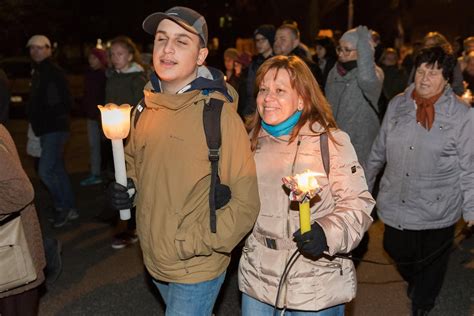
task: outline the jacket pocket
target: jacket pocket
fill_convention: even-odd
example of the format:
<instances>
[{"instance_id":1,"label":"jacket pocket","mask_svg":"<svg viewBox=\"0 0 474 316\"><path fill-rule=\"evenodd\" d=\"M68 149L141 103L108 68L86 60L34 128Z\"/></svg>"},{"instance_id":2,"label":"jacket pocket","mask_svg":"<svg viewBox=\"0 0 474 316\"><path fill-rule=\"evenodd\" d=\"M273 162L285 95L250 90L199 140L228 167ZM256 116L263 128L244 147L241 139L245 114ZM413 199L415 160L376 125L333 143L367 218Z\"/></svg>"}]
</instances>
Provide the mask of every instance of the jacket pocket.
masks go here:
<instances>
[{"instance_id":1,"label":"jacket pocket","mask_svg":"<svg viewBox=\"0 0 474 316\"><path fill-rule=\"evenodd\" d=\"M300 257L301 263L292 268L293 272L288 277L289 290L288 301L297 301L306 298L312 302L304 307L318 310L348 302L354 298L356 294L357 286L354 267L352 261L348 259L334 258L334 260L330 260L323 258L316 261L311 260L304 257Z\"/></svg>"},{"instance_id":2,"label":"jacket pocket","mask_svg":"<svg viewBox=\"0 0 474 316\"><path fill-rule=\"evenodd\" d=\"M443 188L430 190L426 189L420 191L420 203L422 203L419 212L419 217L422 222L436 222L445 220L449 220L449 218L454 217L453 211L457 213L456 207L461 205L461 197L457 190L453 188Z\"/></svg>"},{"instance_id":3,"label":"jacket pocket","mask_svg":"<svg viewBox=\"0 0 474 316\"><path fill-rule=\"evenodd\" d=\"M179 259L186 260L196 256L210 256L213 252L212 248L210 245L209 227L205 227L198 222L195 222L192 226L188 226L185 228L178 228L175 238L174 242Z\"/></svg>"},{"instance_id":4,"label":"jacket pocket","mask_svg":"<svg viewBox=\"0 0 474 316\"><path fill-rule=\"evenodd\" d=\"M142 215L141 221L144 222L141 226L146 227L146 231L142 232L148 236L145 250L144 248L144 252L152 252L156 261L169 266L175 264L179 259L178 253L174 241L176 235L178 223L177 219L171 209L167 208L163 208L159 213L150 208Z\"/></svg>"}]
</instances>

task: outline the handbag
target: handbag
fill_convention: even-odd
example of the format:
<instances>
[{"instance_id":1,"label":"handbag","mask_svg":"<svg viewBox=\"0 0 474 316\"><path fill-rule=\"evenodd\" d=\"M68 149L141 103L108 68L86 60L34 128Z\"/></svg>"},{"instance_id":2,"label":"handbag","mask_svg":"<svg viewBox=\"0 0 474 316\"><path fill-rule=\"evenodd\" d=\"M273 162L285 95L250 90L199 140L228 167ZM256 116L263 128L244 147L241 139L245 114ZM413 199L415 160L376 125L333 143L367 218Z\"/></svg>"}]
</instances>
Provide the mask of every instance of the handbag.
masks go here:
<instances>
[{"instance_id":1,"label":"handbag","mask_svg":"<svg viewBox=\"0 0 474 316\"><path fill-rule=\"evenodd\" d=\"M0 222L1 223L0 230L0 293L29 283L37 279L37 273L29 249L23 228L20 212L14 213L16 214L5 216Z\"/></svg>"}]
</instances>

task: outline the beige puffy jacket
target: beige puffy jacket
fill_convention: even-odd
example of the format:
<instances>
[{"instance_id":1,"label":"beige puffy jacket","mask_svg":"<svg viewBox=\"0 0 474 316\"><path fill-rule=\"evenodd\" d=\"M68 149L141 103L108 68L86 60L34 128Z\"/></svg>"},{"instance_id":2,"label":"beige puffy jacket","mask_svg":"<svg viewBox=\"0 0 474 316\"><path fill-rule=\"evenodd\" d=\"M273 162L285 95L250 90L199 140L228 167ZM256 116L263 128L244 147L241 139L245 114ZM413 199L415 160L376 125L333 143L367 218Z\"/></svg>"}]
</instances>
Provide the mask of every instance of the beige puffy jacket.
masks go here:
<instances>
[{"instance_id":1,"label":"beige puffy jacket","mask_svg":"<svg viewBox=\"0 0 474 316\"><path fill-rule=\"evenodd\" d=\"M314 311L348 302L355 297L357 284L354 266L351 260L330 257L330 255L349 252L356 247L372 221L370 214L375 202L368 190L363 170L359 164L353 147L347 134L337 129L331 133L338 144L329 139L330 164L329 180L325 175L320 148L320 133L322 129L318 123L312 127L317 133L312 132L307 124L302 128L296 141L288 144L288 136L274 138L262 130L259 135L255 157L261 206L259 215L253 231L246 242L240 262L239 273L239 287L241 291L263 302L274 305L279 282L286 264L297 248L292 235L299 227L298 204L289 203L288 194L283 188L281 178L303 172L308 169L324 174L317 179L323 190L311 205L311 219L318 222L325 232L329 249L326 256L316 261L300 256L289 272L287 279L281 289L278 307L283 308ZM266 246L266 238L275 240L276 250Z\"/></svg>"}]
</instances>

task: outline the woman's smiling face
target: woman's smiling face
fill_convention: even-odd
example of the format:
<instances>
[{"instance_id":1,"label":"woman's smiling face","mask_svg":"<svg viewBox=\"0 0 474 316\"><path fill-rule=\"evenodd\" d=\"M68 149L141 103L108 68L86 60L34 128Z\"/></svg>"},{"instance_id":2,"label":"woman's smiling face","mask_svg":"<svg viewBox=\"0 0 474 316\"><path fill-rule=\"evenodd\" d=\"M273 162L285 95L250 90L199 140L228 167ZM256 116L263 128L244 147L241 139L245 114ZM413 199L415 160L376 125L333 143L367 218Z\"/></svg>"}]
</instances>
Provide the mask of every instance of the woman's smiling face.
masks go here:
<instances>
[{"instance_id":1,"label":"woman's smiling face","mask_svg":"<svg viewBox=\"0 0 474 316\"><path fill-rule=\"evenodd\" d=\"M273 68L268 71L264 76L260 84L257 99L257 108L260 116L265 123L269 125L278 125L286 120L298 110L298 104L302 109L302 100L295 89L291 85L290 76L287 70L282 69L280 70Z\"/></svg>"}]
</instances>

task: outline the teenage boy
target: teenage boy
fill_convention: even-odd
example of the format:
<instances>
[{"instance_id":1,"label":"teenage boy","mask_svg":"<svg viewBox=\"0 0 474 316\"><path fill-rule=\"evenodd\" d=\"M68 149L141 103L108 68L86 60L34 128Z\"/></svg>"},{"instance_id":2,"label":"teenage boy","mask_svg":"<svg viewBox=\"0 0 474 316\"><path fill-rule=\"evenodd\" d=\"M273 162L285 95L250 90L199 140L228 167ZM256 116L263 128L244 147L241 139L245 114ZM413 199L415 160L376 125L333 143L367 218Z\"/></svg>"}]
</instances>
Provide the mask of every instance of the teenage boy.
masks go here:
<instances>
[{"instance_id":1,"label":"teenage boy","mask_svg":"<svg viewBox=\"0 0 474 316\"><path fill-rule=\"evenodd\" d=\"M167 11L152 14L143 21L143 29L155 37L153 56L154 73L144 92L144 102L137 106L132 117L132 129L125 149L128 175L130 179L128 189L113 182L108 191L110 204L116 209L130 208L133 202L137 208L137 230L143 253L144 262L165 302L167 315L210 315L224 278L232 250L251 229L257 216L259 205L255 166L246 131L236 111L237 95L234 89L225 83L223 74L217 70L203 66L208 53L207 44L208 37L206 20L198 12L184 7L173 7ZM222 139L219 163L219 177L215 186L216 226L215 233L211 227L209 197L211 178L211 170L203 120L204 106L213 102L212 98L223 101L220 126ZM126 191L131 188L136 189L136 194L130 198Z\"/></svg>"}]
</instances>

